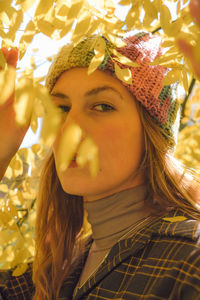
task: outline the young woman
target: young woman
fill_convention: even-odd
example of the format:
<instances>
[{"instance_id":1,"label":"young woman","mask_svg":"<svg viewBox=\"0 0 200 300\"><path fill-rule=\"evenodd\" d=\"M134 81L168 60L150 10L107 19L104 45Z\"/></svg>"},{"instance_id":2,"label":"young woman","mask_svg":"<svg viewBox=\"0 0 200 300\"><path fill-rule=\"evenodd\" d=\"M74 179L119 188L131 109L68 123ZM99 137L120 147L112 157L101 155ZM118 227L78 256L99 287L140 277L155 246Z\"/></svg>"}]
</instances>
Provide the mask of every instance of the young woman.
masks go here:
<instances>
[{"instance_id":1,"label":"young woman","mask_svg":"<svg viewBox=\"0 0 200 300\"><path fill-rule=\"evenodd\" d=\"M0 293L3 299L93 299L200 299L200 285L199 206L200 202L199 184L195 178L183 171L179 164L173 157L177 135L180 113L173 86L163 86L162 81L167 71L164 67L148 65L161 53L159 37L144 33L125 38L127 45L117 50L134 62L139 63L140 67L129 67L132 75L132 85L127 84L118 79L115 73L111 44L106 40L106 53L103 63L89 76L86 70L94 54L91 46L95 40L95 36L85 38L82 42L75 46L69 56L68 46L63 47L51 67L47 76L46 85L52 97L52 101L63 111L63 123L44 165L40 180L36 226L36 254L33 264L27 272L21 276L13 278L10 273L1 273ZM73 123L77 124L83 132L83 140L88 135L98 147L99 155L99 172L95 178L91 177L87 164L83 169L75 162L77 155L67 169L61 172L58 162L58 150L62 134ZM84 230L84 211L86 211L91 228L91 235L87 236ZM3 157L2 171L10 159ZM16 143L12 142L10 153L17 149ZM18 134L22 140L26 129Z\"/></svg>"}]
</instances>

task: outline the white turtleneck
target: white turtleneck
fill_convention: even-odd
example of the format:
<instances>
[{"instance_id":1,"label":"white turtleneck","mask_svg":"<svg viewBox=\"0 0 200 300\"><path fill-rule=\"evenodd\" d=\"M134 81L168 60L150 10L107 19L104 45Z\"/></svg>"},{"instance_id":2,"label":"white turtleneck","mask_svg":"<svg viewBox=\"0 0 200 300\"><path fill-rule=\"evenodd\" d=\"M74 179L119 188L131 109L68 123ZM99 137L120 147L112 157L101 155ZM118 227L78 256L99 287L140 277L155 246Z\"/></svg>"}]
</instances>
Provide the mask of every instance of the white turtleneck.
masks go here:
<instances>
[{"instance_id":1,"label":"white turtleneck","mask_svg":"<svg viewBox=\"0 0 200 300\"><path fill-rule=\"evenodd\" d=\"M84 267L77 286L78 287L82 286L93 273L97 270L98 266L102 263L112 246L120 240L131 235L131 229L140 221L150 215L150 212L145 208L144 203L147 193L146 185L141 185L130 189L119 192L102 199L84 203L86 209L88 214L88 220L92 227L92 231L93 243L91 247Z\"/></svg>"}]
</instances>

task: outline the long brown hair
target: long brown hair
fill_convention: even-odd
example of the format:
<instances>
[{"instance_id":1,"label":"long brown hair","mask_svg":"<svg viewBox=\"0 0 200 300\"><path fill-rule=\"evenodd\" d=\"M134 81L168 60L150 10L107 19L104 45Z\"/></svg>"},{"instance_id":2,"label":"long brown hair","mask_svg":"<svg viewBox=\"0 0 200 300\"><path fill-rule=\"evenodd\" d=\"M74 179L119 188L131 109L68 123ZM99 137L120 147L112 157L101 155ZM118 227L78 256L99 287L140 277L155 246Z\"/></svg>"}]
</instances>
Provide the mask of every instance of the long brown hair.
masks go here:
<instances>
[{"instance_id":1,"label":"long brown hair","mask_svg":"<svg viewBox=\"0 0 200 300\"><path fill-rule=\"evenodd\" d=\"M36 290L33 300L41 300L45 299L50 300L58 298L59 292L64 279L68 276L71 269L72 261L73 257L83 249L78 247L83 239L83 222L84 218L83 197L70 195L63 190L56 172L54 158L52 152L50 152L44 164L39 185L37 201L37 213L35 233L36 245L36 253L33 265L33 278ZM143 126L145 146L144 156L140 165L139 171L145 173L145 180L148 190L148 197L146 201L153 213L161 213L173 208L178 207L191 214L196 218L199 218L200 192L200 184L193 174L182 167L178 161L173 156L173 150L169 147L169 143L163 135L161 128L154 122L146 110L136 101L137 108L139 112Z\"/></svg>"}]
</instances>

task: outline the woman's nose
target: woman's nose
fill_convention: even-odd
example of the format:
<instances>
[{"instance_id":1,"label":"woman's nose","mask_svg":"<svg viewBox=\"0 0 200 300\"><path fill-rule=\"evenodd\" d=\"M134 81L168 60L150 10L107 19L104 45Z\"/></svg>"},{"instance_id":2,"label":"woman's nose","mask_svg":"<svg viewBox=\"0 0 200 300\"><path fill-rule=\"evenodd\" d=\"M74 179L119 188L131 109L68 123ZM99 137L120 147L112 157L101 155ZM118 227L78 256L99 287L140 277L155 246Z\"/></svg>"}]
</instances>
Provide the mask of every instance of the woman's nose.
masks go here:
<instances>
[{"instance_id":1,"label":"woman's nose","mask_svg":"<svg viewBox=\"0 0 200 300\"><path fill-rule=\"evenodd\" d=\"M82 135L85 136L86 132L85 124L84 120L84 116L82 112L80 110L73 108L71 108L66 117L62 126L62 132L64 132L71 124L75 124L79 126L80 127L82 131Z\"/></svg>"}]
</instances>

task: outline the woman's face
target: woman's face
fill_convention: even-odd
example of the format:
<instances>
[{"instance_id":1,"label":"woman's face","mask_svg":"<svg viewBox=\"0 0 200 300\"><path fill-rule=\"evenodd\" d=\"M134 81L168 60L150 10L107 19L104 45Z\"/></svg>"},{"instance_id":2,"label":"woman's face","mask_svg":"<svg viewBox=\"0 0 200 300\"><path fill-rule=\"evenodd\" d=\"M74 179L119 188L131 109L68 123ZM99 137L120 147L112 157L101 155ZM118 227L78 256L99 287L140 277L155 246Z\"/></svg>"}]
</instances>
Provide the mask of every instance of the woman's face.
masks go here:
<instances>
[{"instance_id":1,"label":"woman's face","mask_svg":"<svg viewBox=\"0 0 200 300\"><path fill-rule=\"evenodd\" d=\"M99 199L120 191L139 185L143 182L143 177L141 173L134 177L134 171L139 167L144 149L143 135L143 131L138 112L136 108L135 101L120 81L101 71L97 70L88 76L86 68L75 68L63 73L57 81L52 91L52 98L55 104L63 109L63 116L65 116L62 127L53 145L53 152L55 159L57 173L64 191L70 194L79 195L83 196L85 201L91 201ZM95 178L91 177L88 166L83 168L77 167L70 167L63 171L58 170L58 148L62 130L68 126L73 121L79 125L85 133L89 135L97 145L99 150L99 172Z\"/></svg>"}]
</instances>

